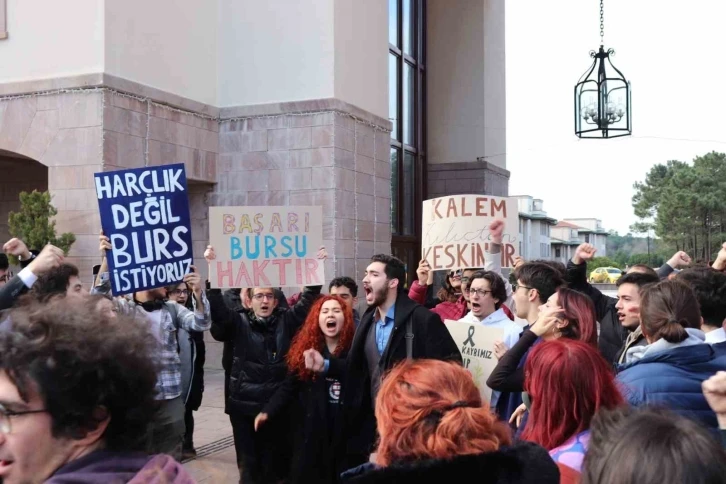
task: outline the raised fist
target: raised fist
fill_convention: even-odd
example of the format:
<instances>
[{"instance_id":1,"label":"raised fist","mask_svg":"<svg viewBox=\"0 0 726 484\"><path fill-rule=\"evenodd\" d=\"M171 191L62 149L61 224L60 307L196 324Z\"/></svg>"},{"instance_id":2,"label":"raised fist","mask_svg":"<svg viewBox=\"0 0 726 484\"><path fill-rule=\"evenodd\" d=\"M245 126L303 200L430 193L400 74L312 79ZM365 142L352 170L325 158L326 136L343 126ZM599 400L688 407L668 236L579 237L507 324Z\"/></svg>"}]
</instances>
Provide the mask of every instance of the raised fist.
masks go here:
<instances>
[{"instance_id":1,"label":"raised fist","mask_svg":"<svg viewBox=\"0 0 726 484\"><path fill-rule=\"evenodd\" d=\"M573 257L573 262L578 265L584 262L592 260L595 256L597 249L592 245L588 243L584 243L577 248Z\"/></svg>"},{"instance_id":2,"label":"raised fist","mask_svg":"<svg viewBox=\"0 0 726 484\"><path fill-rule=\"evenodd\" d=\"M31 254L28 248L25 243L21 240L17 238L13 238L3 245L3 252L18 257L22 260L27 260L31 258Z\"/></svg>"}]
</instances>

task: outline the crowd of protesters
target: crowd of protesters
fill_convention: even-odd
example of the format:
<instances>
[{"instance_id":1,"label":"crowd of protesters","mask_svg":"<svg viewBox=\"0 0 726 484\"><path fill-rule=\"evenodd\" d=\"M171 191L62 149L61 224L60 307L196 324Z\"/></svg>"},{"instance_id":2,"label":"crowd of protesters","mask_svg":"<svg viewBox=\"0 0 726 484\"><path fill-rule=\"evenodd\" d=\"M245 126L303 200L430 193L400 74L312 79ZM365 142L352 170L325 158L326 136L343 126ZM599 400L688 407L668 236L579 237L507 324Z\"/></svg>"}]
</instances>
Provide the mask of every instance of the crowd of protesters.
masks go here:
<instances>
[{"instance_id":1,"label":"crowd of protesters","mask_svg":"<svg viewBox=\"0 0 726 484\"><path fill-rule=\"evenodd\" d=\"M618 298L609 297L587 282L586 263L595 256L594 246L582 244L568 264L518 260L510 278L501 275L502 221L490 225L486 267L450 271L435 297L431 267L423 260L410 286L403 261L386 254L373 255L359 284L350 274L287 296L277 287L210 289L195 268L176 284L123 296L111 295L105 256L112 244L100 235L101 270L89 289L83 285L78 271L55 246L30 249L18 238L5 243L0 259L0 473L3 483L194 482L180 462L194 457L194 413L203 401L206 332L224 344L225 402L242 483L415 483L477 478L482 483L726 483L726 243L711 266L695 264L681 251L658 270L634 265L617 283ZM459 348L443 322L449 320L501 329L504 336L491 349L499 361L486 382L493 395L486 399L463 364ZM11 273L7 256L18 258L21 268L16 276ZM210 245L203 255L209 263L217 257ZM316 257L327 258L324 246Z\"/></svg>"}]
</instances>

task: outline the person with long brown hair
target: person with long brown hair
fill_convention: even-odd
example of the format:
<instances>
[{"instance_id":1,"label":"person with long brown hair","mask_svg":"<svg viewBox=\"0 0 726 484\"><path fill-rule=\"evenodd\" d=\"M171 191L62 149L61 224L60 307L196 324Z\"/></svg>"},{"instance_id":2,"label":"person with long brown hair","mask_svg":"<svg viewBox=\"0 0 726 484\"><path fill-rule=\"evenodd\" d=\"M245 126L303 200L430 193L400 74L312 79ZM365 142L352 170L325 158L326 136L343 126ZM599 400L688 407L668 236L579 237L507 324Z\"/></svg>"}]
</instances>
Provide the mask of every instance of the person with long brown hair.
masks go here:
<instances>
[{"instance_id":1,"label":"person with long brown hair","mask_svg":"<svg viewBox=\"0 0 726 484\"><path fill-rule=\"evenodd\" d=\"M525 441L512 446L511 431L491 411L487 403L483 401L470 373L458 364L433 360L410 360L402 363L393 369L383 381L375 405L378 430L380 437L375 463L365 465L344 474L343 480L354 484L379 483L407 483L468 481L475 475L478 483L559 483L559 472L544 448Z\"/></svg>"},{"instance_id":2,"label":"person with long brown hair","mask_svg":"<svg viewBox=\"0 0 726 484\"><path fill-rule=\"evenodd\" d=\"M288 408L293 428L293 455L291 463L290 479L292 483L304 483L313 482L323 484L337 482L337 465L333 448L342 402L341 393L344 383L338 379L316 373L306 368L305 359L310 350L316 350L326 358L345 358L351 346L355 329L352 308L341 297L329 295L316 300L303 325L293 340L286 358L289 374L283 386L266 405L263 420L281 418Z\"/></svg>"},{"instance_id":3,"label":"person with long brown hair","mask_svg":"<svg viewBox=\"0 0 726 484\"><path fill-rule=\"evenodd\" d=\"M715 432L718 428L717 417L709 406L702 392L701 383L726 367L726 353L705 342L705 334L700 330L702 318L698 301L694 292L690 287L676 280L662 282L642 289L640 305L640 319L642 332L649 345L628 349L627 358L630 363L619 368L618 380L622 383L625 396L632 406L655 405L662 406L699 421Z\"/></svg>"}]
</instances>

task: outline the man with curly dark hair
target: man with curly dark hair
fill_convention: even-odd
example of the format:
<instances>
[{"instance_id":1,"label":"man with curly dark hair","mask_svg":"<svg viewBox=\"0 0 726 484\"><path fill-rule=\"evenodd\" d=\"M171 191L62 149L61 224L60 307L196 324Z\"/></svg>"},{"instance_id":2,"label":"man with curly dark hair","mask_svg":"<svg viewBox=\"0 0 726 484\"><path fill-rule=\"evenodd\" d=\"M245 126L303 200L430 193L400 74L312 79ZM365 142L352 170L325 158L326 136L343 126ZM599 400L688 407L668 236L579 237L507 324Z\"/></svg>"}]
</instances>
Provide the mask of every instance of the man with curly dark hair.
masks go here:
<instances>
[{"instance_id":1,"label":"man with curly dark hair","mask_svg":"<svg viewBox=\"0 0 726 484\"><path fill-rule=\"evenodd\" d=\"M135 478L148 483L147 476L163 476L163 482L191 482L182 466L166 455L150 457L143 452L148 434L148 427L158 404L155 398L157 371L151 355L155 348L155 340L144 325L132 319L112 317L97 308L97 300L59 297L47 303L32 302L11 312L9 330L0 332L0 476L5 484L36 482L127 482Z\"/></svg>"}]
</instances>

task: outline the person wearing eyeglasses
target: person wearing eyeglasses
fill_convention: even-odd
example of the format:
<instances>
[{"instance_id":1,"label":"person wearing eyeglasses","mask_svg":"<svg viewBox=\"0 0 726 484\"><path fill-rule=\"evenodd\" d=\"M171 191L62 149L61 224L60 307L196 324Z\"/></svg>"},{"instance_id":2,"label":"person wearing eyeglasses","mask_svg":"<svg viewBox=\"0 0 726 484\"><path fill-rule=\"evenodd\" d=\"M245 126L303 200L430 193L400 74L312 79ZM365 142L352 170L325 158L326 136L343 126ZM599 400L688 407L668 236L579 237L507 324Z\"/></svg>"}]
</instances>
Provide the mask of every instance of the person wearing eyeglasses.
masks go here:
<instances>
[{"instance_id":1,"label":"person wearing eyeglasses","mask_svg":"<svg viewBox=\"0 0 726 484\"><path fill-rule=\"evenodd\" d=\"M212 321L211 334L214 340L233 343L233 355L228 394L225 409L231 420L237 460L242 482L246 484L281 482L288 477L291 452L292 429L284 411L276 417L268 417L279 412L269 410L270 402L279 401L275 397L283 388L288 371L286 359L293 338L303 324L313 304L320 294L322 286L305 287L298 302L289 309L280 309L274 288L254 287L243 290L245 309L238 311L228 308L220 289L208 290ZM214 247L208 246L204 256L210 262L216 258ZM318 260L328 258L325 248L321 247L317 254Z\"/></svg>"},{"instance_id":2,"label":"person wearing eyeglasses","mask_svg":"<svg viewBox=\"0 0 726 484\"><path fill-rule=\"evenodd\" d=\"M194 481L183 466L167 455L149 456L145 451L149 427L154 420L159 403L155 398L157 374L155 359L156 345L145 322L124 316L116 317L97 308L93 298L88 298L86 305L74 298L57 297L46 304L33 300L11 312L8 331L0 332L0 479L5 484L34 483L82 483L161 482L182 484Z\"/></svg>"},{"instance_id":3,"label":"person wearing eyeglasses","mask_svg":"<svg viewBox=\"0 0 726 484\"><path fill-rule=\"evenodd\" d=\"M193 369L190 388L186 396L184 420L186 429L182 449L182 460L185 460L196 457L196 451L193 444L194 422L193 412L200 408L203 396L204 384L204 366L206 358L206 346L204 342L203 332L193 331L189 331L189 335L194 345L195 350L194 354ZM190 310L194 310L192 301L189 297L192 292L190 288L186 282L183 281L178 284L167 287L167 292L170 301L174 301Z\"/></svg>"}]
</instances>

